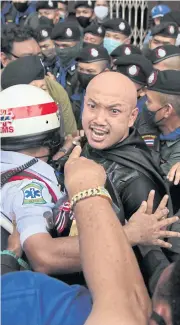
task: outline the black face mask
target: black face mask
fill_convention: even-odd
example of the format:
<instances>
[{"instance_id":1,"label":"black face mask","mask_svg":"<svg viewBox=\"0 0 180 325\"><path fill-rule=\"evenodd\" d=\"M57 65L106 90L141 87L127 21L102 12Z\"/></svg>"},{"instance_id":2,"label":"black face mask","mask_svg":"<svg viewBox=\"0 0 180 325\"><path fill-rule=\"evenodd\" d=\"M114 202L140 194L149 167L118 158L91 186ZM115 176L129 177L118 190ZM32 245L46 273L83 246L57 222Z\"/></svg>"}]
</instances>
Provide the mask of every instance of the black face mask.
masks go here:
<instances>
[{"instance_id":1,"label":"black face mask","mask_svg":"<svg viewBox=\"0 0 180 325\"><path fill-rule=\"evenodd\" d=\"M26 11L28 7L28 2L23 3L17 2L13 3L13 4L17 11L21 12L22 13Z\"/></svg>"},{"instance_id":2,"label":"black face mask","mask_svg":"<svg viewBox=\"0 0 180 325\"><path fill-rule=\"evenodd\" d=\"M54 27L53 19L50 19L44 16L41 16L39 19L39 25L46 25L52 27Z\"/></svg>"},{"instance_id":3,"label":"black face mask","mask_svg":"<svg viewBox=\"0 0 180 325\"><path fill-rule=\"evenodd\" d=\"M90 17L80 16L78 17L77 18L77 19L79 23L81 26L81 27L86 28L90 23Z\"/></svg>"},{"instance_id":4,"label":"black face mask","mask_svg":"<svg viewBox=\"0 0 180 325\"><path fill-rule=\"evenodd\" d=\"M166 105L165 105L161 107L156 111L152 111L148 110L148 112L149 118L151 123L157 125L163 120L164 120L164 117L157 121L155 119L157 112L164 108Z\"/></svg>"},{"instance_id":5,"label":"black face mask","mask_svg":"<svg viewBox=\"0 0 180 325\"><path fill-rule=\"evenodd\" d=\"M89 74L87 74L79 72L78 73L78 79L81 85L85 90L91 80L97 75Z\"/></svg>"}]
</instances>

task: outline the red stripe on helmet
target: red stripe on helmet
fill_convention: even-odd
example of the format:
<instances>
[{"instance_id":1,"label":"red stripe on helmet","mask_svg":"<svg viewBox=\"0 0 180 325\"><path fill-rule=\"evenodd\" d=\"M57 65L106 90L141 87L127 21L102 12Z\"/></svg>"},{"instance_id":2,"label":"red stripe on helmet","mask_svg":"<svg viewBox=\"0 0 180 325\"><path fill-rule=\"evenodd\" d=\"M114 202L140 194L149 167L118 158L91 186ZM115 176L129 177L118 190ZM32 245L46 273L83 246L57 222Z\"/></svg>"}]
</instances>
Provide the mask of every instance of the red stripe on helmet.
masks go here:
<instances>
[{"instance_id":1,"label":"red stripe on helmet","mask_svg":"<svg viewBox=\"0 0 180 325\"><path fill-rule=\"evenodd\" d=\"M49 102L51 103L47 103L35 105L25 106L13 108L1 109L0 107L0 113L1 117L5 116L10 118L13 119L22 119L26 118L35 117L56 113L58 111L58 107L56 103L54 102Z\"/></svg>"}]
</instances>

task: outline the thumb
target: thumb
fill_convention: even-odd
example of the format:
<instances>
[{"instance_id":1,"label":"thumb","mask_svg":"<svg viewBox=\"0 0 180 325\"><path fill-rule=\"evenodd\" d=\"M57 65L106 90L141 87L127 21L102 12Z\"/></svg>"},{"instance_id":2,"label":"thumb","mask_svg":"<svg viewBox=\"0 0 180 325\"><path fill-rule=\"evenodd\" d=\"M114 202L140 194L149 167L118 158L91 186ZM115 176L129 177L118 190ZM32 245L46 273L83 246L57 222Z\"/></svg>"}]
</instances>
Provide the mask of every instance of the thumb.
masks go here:
<instances>
[{"instance_id":1,"label":"thumb","mask_svg":"<svg viewBox=\"0 0 180 325\"><path fill-rule=\"evenodd\" d=\"M140 206L138 210L135 212L138 212L145 213L147 209L147 202L145 201L143 201Z\"/></svg>"},{"instance_id":2,"label":"thumb","mask_svg":"<svg viewBox=\"0 0 180 325\"><path fill-rule=\"evenodd\" d=\"M79 158L82 150L80 146L78 144L73 150L69 157L68 162L70 162L77 158Z\"/></svg>"}]
</instances>

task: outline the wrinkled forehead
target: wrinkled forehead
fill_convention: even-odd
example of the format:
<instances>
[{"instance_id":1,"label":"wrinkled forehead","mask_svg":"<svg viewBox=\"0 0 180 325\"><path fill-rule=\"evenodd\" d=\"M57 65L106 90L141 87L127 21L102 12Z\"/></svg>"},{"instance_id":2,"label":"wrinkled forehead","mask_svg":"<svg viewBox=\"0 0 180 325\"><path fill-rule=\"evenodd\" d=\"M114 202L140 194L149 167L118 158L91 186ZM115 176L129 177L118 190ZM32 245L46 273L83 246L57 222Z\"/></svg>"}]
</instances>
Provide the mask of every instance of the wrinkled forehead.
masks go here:
<instances>
[{"instance_id":1,"label":"wrinkled forehead","mask_svg":"<svg viewBox=\"0 0 180 325\"><path fill-rule=\"evenodd\" d=\"M85 99L86 101L91 100L100 105L105 107L116 104L116 105L125 106L131 107L131 104L126 95L126 94L120 91L119 91L113 87L107 91L108 90L104 88L102 84L96 85L98 84L92 84L90 83L87 88L86 93Z\"/></svg>"}]
</instances>

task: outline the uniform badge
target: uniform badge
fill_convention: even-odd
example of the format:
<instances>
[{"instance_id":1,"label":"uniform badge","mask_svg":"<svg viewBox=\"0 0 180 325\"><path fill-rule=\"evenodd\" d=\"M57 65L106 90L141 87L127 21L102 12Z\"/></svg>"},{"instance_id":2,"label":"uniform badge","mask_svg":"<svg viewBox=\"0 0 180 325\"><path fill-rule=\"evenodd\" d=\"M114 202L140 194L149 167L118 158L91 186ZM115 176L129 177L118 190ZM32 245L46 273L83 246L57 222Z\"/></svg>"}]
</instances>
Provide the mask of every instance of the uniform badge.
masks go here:
<instances>
[{"instance_id":1,"label":"uniform badge","mask_svg":"<svg viewBox=\"0 0 180 325\"><path fill-rule=\"evenodd\" d=\"M48 2L48 6L52 8L53 6L53 1L49 0Z\"/></svg>"},{"instance_id":2,"label":"uniform badge","mask_svg":"<svg viewBox=\"0 0 180 325\"><path fill-rule=\"evenodd\" d=\"M157 49L156 53L158 58L162 58L165 57L166 53L166 51L162 48L158 48L160 49Z\"/></svg>"},{"instance_id":3,"label":"uniform badge","mask_svg":"<svg viewBox=\"0 0 180 325\"><path fill-rule=\"evenodd\" d=\"M73 36L71 35L73 34L71 29L69 27L66 31L66 35L69 37Z\"/></svg>"},{"instance_id":4,"label":"uniform badge","mask_svg":"<svg viewBox=\"0 0 180 325\"><path fill-rule=\"evenodd\" d=\"M155 72L151 72L153 73L149 76L148 81L147 81L149 86L150 86L154 85L157 79L157 71L153 71Z\"/></svg>"},{"instance_id":5,"label":"uniform badge","mask_svg":"<svg viewBox=\"0 0 180 325\"><path fill-rule=\"evenodd\" d=\"M168 27L168 30L171 35L175 33L175 30L174 25L173 27L172 25Z\"/></svg>"},{"instance_id":6,"label":"uniform badge","mask_svg":"<svg viewBox=\"0 0 180 325\"><path fill-rule=\"evenodd\" d=\"M48 32L46 30L42 30L41 33L42 36L44 37L48 37Z\"/></svg>"},{"instance_id":7,"label":"uniform badge","mask_svg":"<svg viewBox=\"0 0 180 325\"><path fill-rule=\"evenodd\" d=\"M47 203L43 196L43 192L42 194L44 188L41 184L34 182L31 183L27 185L23 188L22 189L24 197L23 200L23 204L43 204Z\"/></svg>"},{"instance_id":8,"label":"uniform badge","mask_svg":"<svg viewBox=\"0 0 180 325\"><path fill-rule=\"evenodd\" d=\"M130 55L131 54L131 50L130 47L125 47L124 51L125 55Z\"/></svg>"},{"instance_id":9,"label":"uniform badge","mask_svg":"<svg viewBox=\"0 0 180 325\"><path fill-rule=\"evenodd\" d=\"M132 76L134 76L138 75L139 69L136 65L133 65L128 68L128 73Z\"/></svg>"},{"instance_id":10,"label":"uniform badge","mask_svg":"<svg viewBox=\"0 0 180 325\"><path fill-rule=\"evenodd\" d=\"M122 21L119 25L119 29L123 31L124 29L125 31L125 23L123 22Z\"/></svg>"},{"instance_id":11,"label":"uniform badge","mask_svg":"<svg viewBox=\"0 0 180 325\"><path fill-rule=\"evenodd\" d=\"M102 34L102 28L100 26L97 30L99 34Z\"/></svg>"},{"instance_id":12,"label":"uniform badge","mask_svg":"<svg viewBox=\"0 0 180 325\"><path fill-rule=\"evenodd\" d=\"M142 135L142 138L145 142L148 147L153 147L154 145L154 144L156 137L155 135Z\"/></svg>"},{"instance_id":13,"label":"uniform badge","mask_svg":"<svg viewBox=\"0 0 180 325\"><path fill-rule=\"evenodd\" d=\"M92 48L94 49L90 49L92 50L90 51L92 56L95 57L97 57L99 53L96 49Z\"/></svg>"}]
</instances>

